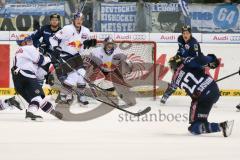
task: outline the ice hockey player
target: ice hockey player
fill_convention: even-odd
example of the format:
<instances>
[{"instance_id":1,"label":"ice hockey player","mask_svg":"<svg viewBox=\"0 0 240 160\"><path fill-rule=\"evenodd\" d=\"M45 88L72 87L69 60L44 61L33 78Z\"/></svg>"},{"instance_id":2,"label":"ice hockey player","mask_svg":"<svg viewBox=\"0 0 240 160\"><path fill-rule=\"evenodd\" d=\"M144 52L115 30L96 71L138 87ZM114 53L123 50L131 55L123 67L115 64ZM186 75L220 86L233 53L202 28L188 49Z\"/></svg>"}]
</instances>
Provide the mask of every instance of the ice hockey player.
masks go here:
<instances>
[{"instance_id":1,"label":"ice hockey player","mask_svg":"<svg viewBox=\"0 0 240 160\"><path fill-rule=\"evenodd\" d=\"M14 107L20 110L22 110L22 109L19 102L15 99L15 96L12 97L4 100L5 101L0 100L0 110L4 110L8 108L14 108Z\"/></svg>"},{"instance_id":2,"label":"ice hockey player","mask_svg":"<svg viewBox=\"0 0 240 160\"><path fill-rule=\"evenodd\" d=\"M90 39L90 33L89 29L83 26L84 17L82 13L78 12L73 15L73 19L72 24L65 26L52 37L50 39L50 43L52 47L55 58L59 61L65 60L68 63L62 63L58 69L56 70L59 78L65 88L61 90L56 102L63 103L71 103L72 99L72 94L73 92L72 87L77 86L78 100L81 104L85 105L89 104L84 95L84 92L86 85L84 78L86 72L83 66L81 55L84 49L89 48L96 45L96 39ZM68 68L67 71L62 72L64 68ZM71 65L74 70L66 66ZM57 72L61 71L62 73Z\"/></svg>"},{"instance_id":3,"label":"ice hockey player","mask_svg":"<svg viewBox=\"0 0 240 160\"><path fill-rule=\"evenodd\" d=\"M171 69L174 73L171 84L170 84L172 88L181 87L179 88L184 89L188 96L190 96L192 100L191 105L189 117L189 121L190 125L188 129L191 134L197 135L207 133L222 132L225 138L226 137L230 136L232 129L233 125L233 121L227 121L220 123L212 123L208 122L208 117L213 104L217 102L219 98L220 94L219 88L214 80L210 76L206 74L204 70L204 66L207 65L212 69L215 69L220 63L216 56L212 54L207 55L209 56L200 56L192 58L192 57L185 59L185 60L178 55L174 56L169 60L169 64Z\"/></svg>"},{"instance_id":4,"label":"ice hockey player","mask_svg":"<svg viewBox=\"0 0 240 160\"><path fill-rule=\"evenodd\" d=\"M49 102L45 100L45 95L43 91L42 87L38 82L37 75L36 75L38 68L42 68L41 67L50 63L50 58L42 55L39 52L33 45L33 44L32 40L30 36L26 34L22 34L17 38L17 43L19 47L16 52L14 60L12 70L11 68L12 74L12 76L16 92L22 96L26 101L28 104L28 108L26 111L26 119L35 120L35 121L42 120L42 116L36 115L36 113L40 107L44 112L50 113L60 119L62 118L62 114L60 112L56 111L53 109L53 105Z\"/></svg>"},{"instance_id":5,"label":"ice hockey player","mask_svg":"<svg viewBox=\"0 0 240 160\"><path fill-rule=\"evenodd\" d=\"M60 15L56 13L53 13L55 14L50 15L50 23L49 25L45 25L40 28L34 32L31 36L33 41L33 45L37 48L39 48L39 51L44 55L46 55L46 53L51 55L52 54L52 50L49 48L51 47L50 45L49 38L53 36L55 33L61 29L60 24ZM40 67L38 71L38 76L40 73L41 77L39 78L39 82L42 86L45 78L52 78L49 70L50 68L50 64L45 66L43 67L45 67L43 71ZM53 61L53 66L57 65L59 64ZM42 38L42 40L40 43L40 39Z\"/></svg>"},{"instance_id":6,"label":"ice hockey player","mask_svg":"<svg viewBox=\"0 0 240 160\"><path fill-rule=\"evenodd\" d=\"M60 15L56 13L50 15L50 23L49 25L45 25L40 28L34 32L31 36L33 41L33 45L37 48L41 47L41 52L45 55L46 52L51 53L50 45L49 38L53 36L55 33L61 29L60 24ZM42 40L40 43L40 39L42 38Z\"/></svg>"},{"instance_id":7,"label":"ice hockey player","mask_svg":"<svg viewBox=\"0 0 240 160\"><path fill-rule=\"evenodd\" d=\"M194 57L203 55L201 51L200 45L199 44L197 40L192 36L191 27L189 26L183 26L182 29L182 36L181 34L178 38L178 45L179 47L176 55L180 55L179 56L184 58L189 57ZM168 87L164 93L161 99L161 104L165 104L167 100L176 90L177 89L174 89L169 86Z\"/></svg>"},{"instance_id":8,"label":"ice hockey player","mask_svg":"<svg viewBox=\"0 0 240 160\"><path fill-rule=\"evenodd\" d=\"M121 88L117 87L120 89L119 92L122 92L120 97L128 106L131 106L136 104L135 98L131 96L130 95L131 92L129 92L129 86L124 80L123 73L123 69L125 73L129 72L131 72L133 63L127 59L127 55L123 54L117 46L114 41L111 37L106 37L103 42L103 46L98 47L92 50L90 54L91 63L94 67L93 70L97 69L98 67L103 74L104 74L105 78L113 82L113 85L109 85L111 86L105 90L108 91L114 91L116 85L122 85L122 87Z\"/></svg>"}]
</instances>

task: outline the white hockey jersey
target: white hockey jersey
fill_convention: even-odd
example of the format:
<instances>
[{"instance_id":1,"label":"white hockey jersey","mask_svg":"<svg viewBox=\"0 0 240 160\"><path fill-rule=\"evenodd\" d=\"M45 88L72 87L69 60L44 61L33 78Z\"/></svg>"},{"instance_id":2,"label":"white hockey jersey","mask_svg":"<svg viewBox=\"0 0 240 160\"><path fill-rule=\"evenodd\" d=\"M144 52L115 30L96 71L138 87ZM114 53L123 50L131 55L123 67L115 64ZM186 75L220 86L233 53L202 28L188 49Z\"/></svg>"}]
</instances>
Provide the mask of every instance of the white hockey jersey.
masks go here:
<instances>
[{"instance_id":1,"label":"white hockey jersey","mask_svg":"<svg viewBox=\"0 0 240 160\"><path fill-rule=\"evenodd\" d=\"M83 51L83 42L88 39L89 39L90 33L89 29L83 26L81 26L81 30L80 33L78 33L74 25L72 24L64 26L61 30L60 30L52 37L50 37L50 42L52 47L58 46L58 42L60 41L60 43L59 45L62 49L62 51L66 52L72 55L74 55Z\"/></svg>"},{"instance_id":2,"label":"white hockey jersey","mask_svg":"<svg viewBox=\"0 0 240 160\"><path fill-rule=\"evenodd\" d=\"M91 61L92 59L102 70L106 72L110 72L116 69L116 68L121 62L122 61L126 61L127 57L128 56L122 53L121 52L119 48L116 48L112 54L111 55L107 55L105 52L103 47L98 47L94 49L93 50L90 54Z\"/></svg>"},{"instance_id":3,"label":"white hockey jersey","mask_svg":"<svg viewBox=\"0 0 240 160\"><path fill-rule=\"evenodd\" d=\"M37 78L37 76L39 68L40 67L50 62L51 61L49 57L44 56L32 45L27 45L25 46L21 46L17 49L14 60L13 65L17 67L18 68L20 73L25 76L31 78Z\"/></svg>"}]
</instances>

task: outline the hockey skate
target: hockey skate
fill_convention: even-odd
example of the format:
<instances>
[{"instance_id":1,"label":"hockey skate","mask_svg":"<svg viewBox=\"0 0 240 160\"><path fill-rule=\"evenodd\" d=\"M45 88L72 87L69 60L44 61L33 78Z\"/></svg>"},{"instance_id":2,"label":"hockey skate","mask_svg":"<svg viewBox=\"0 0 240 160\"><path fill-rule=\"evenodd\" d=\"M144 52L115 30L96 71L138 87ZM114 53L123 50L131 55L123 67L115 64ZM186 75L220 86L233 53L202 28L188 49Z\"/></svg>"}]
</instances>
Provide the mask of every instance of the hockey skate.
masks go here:
<instances>
[{"instance_id":1,"label":"hockey skate","mask_svg":"<svg viewBox=\"0 0 240 160\"><path fill-rule=\"evenodd\" d=\"M16 102L15 96L14 96L10 98L5 100L4 102L8 104L9 106L13 106L20 110L22 110L22 109L19 102L17 100Z\"/></svg>"},{"instance_id":2,"label":"hockey skate","mask_svg":"<svg viewBox=\"0 0 240 160\"><path fill-rule=\"evenodd\" d=\"M33 114L32 112L28 112L26 109L26 114L25 119L35 121L42 121L43 119L41 116Z\"/></svg>"},{"instance_id":3,"label":"hockey skate","mask_svg":"<svg viewBox=\"0 0 240 160\"><path fill-rule=\"evenodd\" d=\"M230 121L227 121L220 123L220 128L221 126L222 132L224 137L229 137L231 135L234 123L234 120Z\"/></svg>"},{"instance_id":4,"label":"hockey skate","mask_svg":"<svg viewBox=\"0 0 240 160\"><path fill-rule=\"evenodd\" d=\"M68 95L67 94L66 99L67 102L70 106L73 102L74 98L72 94Z\"/></svg>"},{"instance_id":5,"label":"hockey skate","mask_svg":"<svg viewBox=\"0 0 240 160\"><path fill-rule=\"evenodd\" d=\"M236 107L238 112L240 112L240 105L239 103Z\"/></svg>"},{"instance_id":6,"label":"hockey skate","mask_svg":"<svg viewBox=\"0 0 240 160\"><path fill-rule=\"evenodd\" d=\"M77 98L79 103L85 106L89 104L89 103L86 99L86 97L82 94L78 92L77 93Z\"/></svg>"},{"instance_id":7,"label":"hockey skate","mask_svg":"<svg viewBox=\"0 0 240 160\"><path fill-rule=\"evenodd\" d=\"M55 103L64 104L69 104L73 101L73 97L72 99L67 95L61 94L59 93L56 100L55 99Z\"/></svg>"}]
</instances>

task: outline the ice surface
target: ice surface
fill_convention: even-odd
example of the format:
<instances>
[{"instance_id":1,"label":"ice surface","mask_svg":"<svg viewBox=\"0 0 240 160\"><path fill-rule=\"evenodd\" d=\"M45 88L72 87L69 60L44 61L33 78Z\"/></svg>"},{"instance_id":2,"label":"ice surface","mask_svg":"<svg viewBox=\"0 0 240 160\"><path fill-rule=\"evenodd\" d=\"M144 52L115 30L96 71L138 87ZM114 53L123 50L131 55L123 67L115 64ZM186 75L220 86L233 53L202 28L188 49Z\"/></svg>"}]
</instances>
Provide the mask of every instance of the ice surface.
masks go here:
<instances>
[{"instance_id":1,"label":"ice surface","mask_svg":"<svg viewBox=\"0 0 240 160\"><path fill-rule=\"evenodd\" d=\"M231 137L225 138L220 133L197 136L190 135L187 131L188 123L185 117L188 116L190 100L190 98L173 96L169 100L165 106L160 106L159 98L153 102L150 98L138 99L138 105L128 109L132 111L136 111L147 106L151 106L152 110L149 114L138 119L127 116L121 111L115 110L99 118L85 122L65 122L57 120L50 115L40 112L44 117L44 122L27 122L24 118L24 111L10 110L0 112L0 159L3 160L97 160L173 160L179 159L184 160L215 160L225 160L227 159L236 160L240 159L240 113L236 111L235 107L240 101L240 97L221 97L219 101L213 109L208 120L217 122L235 119L235 124ZM94 107L82 108L76 104L70 109L74 112L80 112L89 110ZM168 120L159 116L159 113L168 115ZM174 120L171 117L177 116ZM95 105L98 103L91 101Z\"/></svg>"}]
</instances>

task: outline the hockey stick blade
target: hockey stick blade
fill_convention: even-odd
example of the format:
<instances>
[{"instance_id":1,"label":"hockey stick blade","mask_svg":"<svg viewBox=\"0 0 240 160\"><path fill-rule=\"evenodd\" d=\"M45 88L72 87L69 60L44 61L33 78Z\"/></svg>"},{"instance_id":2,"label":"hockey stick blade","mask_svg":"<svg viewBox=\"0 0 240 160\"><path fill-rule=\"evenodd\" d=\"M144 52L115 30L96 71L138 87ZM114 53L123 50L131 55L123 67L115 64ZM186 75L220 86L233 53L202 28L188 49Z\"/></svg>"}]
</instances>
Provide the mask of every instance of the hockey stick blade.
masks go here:
<instances>
[{"instance_id":1,"label":"hockey stick blade","mask_svg":"<svg viewBox=\"0 0 240 160\"><path fill-rule=\"evenodd\" d=\"M143 110L137 113L134 113L132 114L138 117L146 114L151 111L151 107L148 107Z\"/></svg>"},{"instance_id":2,"label":"hockey stick blade","mask_svg":"<svg viewBox=\"0 0 240 160\"><path fill-rule=\"evenodd\" d=\"M95 98L97 99L96 100L112 107L120 110L127 113L138 117L143 115L151 111L151 107L148 107L141 111L136 113L132 112L129 111L122 108L116 104L116 105L109 103L100 99Z\"/></svg>"}]
</instances>

